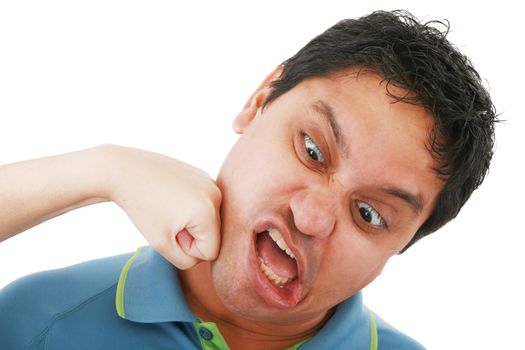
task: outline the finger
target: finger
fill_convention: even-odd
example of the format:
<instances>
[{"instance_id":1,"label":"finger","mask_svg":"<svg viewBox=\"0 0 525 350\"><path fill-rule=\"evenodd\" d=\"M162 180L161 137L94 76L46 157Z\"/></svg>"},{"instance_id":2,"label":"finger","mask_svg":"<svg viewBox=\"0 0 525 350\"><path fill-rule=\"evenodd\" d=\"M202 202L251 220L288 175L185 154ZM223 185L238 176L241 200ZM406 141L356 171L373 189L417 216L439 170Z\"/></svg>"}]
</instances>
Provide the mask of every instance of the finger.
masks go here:
<instances>
[{"instance_id":1,"label":"finger","mask_svg":"<svg viewBox=\"0 0 525 350\"><path fill-rule=\"evenodd\" d=\"M156 250L167 259L171 263L177 267L177 268L182 270L190 268L199 262L200 260L186 253L184 249L179 244L177 239L177 235L173 236L172 234L172 239L165 244L161 250ZM187 244L186 238L181 236L181 244Z\"/></svg>"},{"instance_id":2,"label":"finger","mask_svg":"<svg viewBox=\"0 0 525 350\"><path fill-rule=\"evenodd\" d=\"M207 216L200 216L203 218L211 218L203 222L188 226L187 230L191 235L193 239L190 243L190 248L186 252L191 256L205 260L214 260L217 256L219 251L221 235L220 230L220 219L218 211L213 208L213 212L208 214Z\"/></svg>"},{"instance_id":3,"label":"finger","mask_svg":"<svg viewBox=\"0 0 525 350\"><path fill-rule=\"evenodd\" d=\"M191 245L194 240L193 236L185 229L184 229L176 234L176 238L177 242L183 251L188 255L190 250L191 246Z\"/></svg>"}]
</instances>

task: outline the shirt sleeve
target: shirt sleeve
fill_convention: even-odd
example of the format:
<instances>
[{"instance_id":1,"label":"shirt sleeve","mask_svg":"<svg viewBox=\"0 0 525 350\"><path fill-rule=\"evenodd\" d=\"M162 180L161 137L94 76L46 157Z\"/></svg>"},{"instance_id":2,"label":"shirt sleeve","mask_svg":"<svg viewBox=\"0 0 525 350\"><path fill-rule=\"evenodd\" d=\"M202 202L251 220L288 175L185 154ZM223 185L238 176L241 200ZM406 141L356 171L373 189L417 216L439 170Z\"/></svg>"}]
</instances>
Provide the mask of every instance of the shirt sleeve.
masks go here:
<instances>
[{"instance_id":1,"label":"shirt sleeve","mask_svg":"<svg viewBox=\"0 0 525 350\"><path fill-rule=\"evenodd\" d=\"M96 260L57 270L40 272L18 279L0 290L0 349L41 349L47 333L57 319L70 310L89 298L115 285L120 271L129 254L114 257Z\"/></svg>"},{"instance_id":2,"label":"shirt sleeve","mask_svg":"<svg viewBox=\"0 0 525 350\"><path fill-rule=\"evenodd\" d=\"M47 279L47 273L39 273L24 277L12 283L0 290L0 335L0 349L30 349L36 342L36 338L45 331L46 327L50 324L53 316L50 303L46 300L46 296L53 292L51 286L45 282ZM35 345L34 349L39 348Z\"/></svg>"}]
</instances>

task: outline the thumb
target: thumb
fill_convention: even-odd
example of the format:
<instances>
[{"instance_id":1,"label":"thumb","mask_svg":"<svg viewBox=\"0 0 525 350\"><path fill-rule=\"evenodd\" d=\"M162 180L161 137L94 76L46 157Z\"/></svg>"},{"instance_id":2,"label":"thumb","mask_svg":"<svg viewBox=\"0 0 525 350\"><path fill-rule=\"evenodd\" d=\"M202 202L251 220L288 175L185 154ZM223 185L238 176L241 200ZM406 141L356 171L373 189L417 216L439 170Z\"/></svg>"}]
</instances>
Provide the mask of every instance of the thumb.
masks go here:
<instances>
[{"instance_id":1,"label":"thumb","mask_svg":"<svg viewBox=\"0 0 525 350\"><path fill-rule=\"evenodd\" d=\"M180 232L177 236L179 243L186 254L193 257L204 260L213 260L217 257L219 252L221 235L220 230L220 220L218 215L215 215L214 219L202 224L193 226L189 226ZM179 234L180 236L180 242L179 239Z\"/></svg>"},{"instance_id":2,"label":"thumb","mask_svg":"<svg viewBox=\"0 0 525 350\"><path fill-rule=\"evenodd\" d=\"M192 244L194 240L193 236L185 229L183 229L183 230L177 233L176 236L176 240L179 245L183 251L185 253L189 255L190 249Z\"/></svg>"}]
</instances>

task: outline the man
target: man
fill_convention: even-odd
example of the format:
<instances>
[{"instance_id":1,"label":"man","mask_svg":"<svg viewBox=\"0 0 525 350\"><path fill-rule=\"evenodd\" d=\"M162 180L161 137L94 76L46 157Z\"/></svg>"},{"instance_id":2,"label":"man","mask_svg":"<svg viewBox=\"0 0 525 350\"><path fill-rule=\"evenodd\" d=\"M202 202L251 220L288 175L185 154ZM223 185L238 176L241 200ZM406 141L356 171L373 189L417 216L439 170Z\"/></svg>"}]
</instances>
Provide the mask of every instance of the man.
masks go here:
<instances>
[{"instance_id":1,"label":"man","mask_svg":"<svg viewBox=\"0 0 525 350\"><path fill-rule=\"evenodd\" d=\"M222 166L216 185L203 172L160 155L111 145L65 155L5 166L0 174L3 186L0 236L6 238L40 222L80 206L110 200L122 207L156 250L182 270L178 270L150 248L142 248L133 254L90 262L62 270L40 273L17 281L0 292L0 345L7 348L64 349L226 348L237 349L420 349L420 345L387 324L361 304L360 290L378 276L389 258L451 220L485 177L492 154L495 113L489 97L468 59L457 52L435 28L420 24L408 14L378 12L359 19L342 21L319 36L271 73L249 99L234 123L234 130L242 135Z\"/></svg>"}]
</instances>

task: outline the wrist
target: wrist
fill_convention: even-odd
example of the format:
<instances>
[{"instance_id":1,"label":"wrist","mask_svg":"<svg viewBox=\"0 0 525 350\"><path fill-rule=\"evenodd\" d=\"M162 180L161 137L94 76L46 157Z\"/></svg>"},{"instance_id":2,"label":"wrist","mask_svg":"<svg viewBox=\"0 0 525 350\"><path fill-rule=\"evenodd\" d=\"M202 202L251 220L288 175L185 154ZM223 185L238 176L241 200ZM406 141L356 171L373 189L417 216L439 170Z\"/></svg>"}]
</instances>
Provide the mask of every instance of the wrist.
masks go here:
<instances>
[{"instance_id":1,"label":"wrist","mask_svg":"<svg viewBox=\"0 0 525 350\"><path fill-rule=\"evenodd\" d=\"M104 144L85 150L85 154L88 166L86 170L88 178L88 192L104 201L115 201L116 195L116 189L118 182L119 175L118 175L120 166L118 160L118 149L121 147L111 144Z\"/></svg>"}]
</instances>

